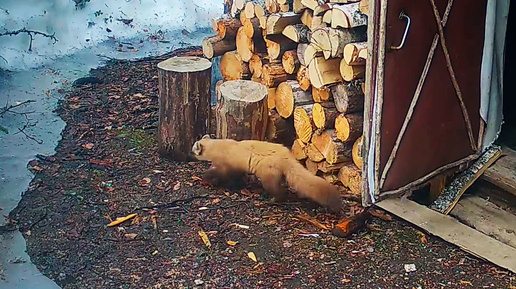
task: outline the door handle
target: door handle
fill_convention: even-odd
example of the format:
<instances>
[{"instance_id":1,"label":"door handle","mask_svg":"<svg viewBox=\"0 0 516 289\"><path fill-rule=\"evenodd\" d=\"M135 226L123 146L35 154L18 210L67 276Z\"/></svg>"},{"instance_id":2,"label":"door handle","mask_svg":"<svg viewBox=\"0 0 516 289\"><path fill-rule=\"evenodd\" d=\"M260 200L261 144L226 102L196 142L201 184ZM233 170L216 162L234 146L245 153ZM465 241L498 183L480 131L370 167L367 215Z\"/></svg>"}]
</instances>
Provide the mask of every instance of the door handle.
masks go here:
<instances>
[{"instance_id":1,"label":"door handle","mask_svg":"<svg viewBox=\"0 0 516 289\"><path fill-rule=\"evenodd\" d=\"M403 37L401 42L400 45L396 46L391 46L390 48L394 50L400 50L404 45L409 29L411 22L411 20L409 16L403 11L401 11L399 15L399 19L401 20L404 18L408 19L407 20L407 22Z\"/></svg>"}]
</instances>

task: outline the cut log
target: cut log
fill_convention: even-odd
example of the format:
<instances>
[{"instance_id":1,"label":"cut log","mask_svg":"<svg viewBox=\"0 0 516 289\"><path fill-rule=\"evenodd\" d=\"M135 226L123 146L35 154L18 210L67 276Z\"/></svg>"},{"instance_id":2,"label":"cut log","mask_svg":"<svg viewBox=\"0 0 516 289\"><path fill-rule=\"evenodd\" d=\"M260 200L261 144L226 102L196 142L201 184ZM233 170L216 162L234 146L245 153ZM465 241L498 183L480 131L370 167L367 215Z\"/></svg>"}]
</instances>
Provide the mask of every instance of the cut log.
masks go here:
<instances>
[{"instance_id":1,"label":"cut log","mask_svg":"<svg viewBox=\"0 0 516 289\"><path fill-rule=\"evenodd\" d=\"M331 98L330 90L328 87L324 87L318 88L313 87L312 90L312 96L315 102L325 102L330 100Z\"/></svg>"},{"instance_id":2,"label":"cut log","mask_svg":"<svg viewBox=\"0 0 516 289\"><path fill-rule=\"evenodd\" d=\"M310 87L311 85L310 80L308 74L308 68L305 66L300 66L300 67L297 73L296 78L301 89L305 91L307 91Z\"/></svg>"},{"instance_id":3,"label":"cut log","mask_svg":"<svg viewBox=\"0 0 516 289\"><path fill-rule=\"evenodd\" d=\"M267 124L267 128L265 140L271 142L276 143L280 143L286 147L290 147L295 139L295 134L293 121L292 117L287 119L283 118L274 110L270 110Z\"/></svg>"},{"instance_id":4,"label":"cut log","mask_svg":"<svg viewBox=\"0 0 516 289\"><path fill-rule=\"evenodd\" d=\"M297 72L300 66L300 64L297 55L297 51L295 50L291 50L285 52L282 57L282 64L285 71L285 72L289 74L293 74Z\"/></svg>"},{"instance_id":5,"label":"cut log","mask_svg":"<svg viewBox=\"0 0 516 289\"><path fill-rule=\"evenodd\" d=\"M323 18L323 16L313 16L312 19L312 21L310 25L310 29L313 31L318 30L316 29L324 28L326 27L326 23L324 23Z\"/></svg>"},{"instance_id":6,"label":"cut log","mask_svg":"<svg viewBox=\"0 0 516 289\"><path fill-rule=\"evenodd\" d=\"M369 15L369 0L361 0L359 3L359 8L361 12L367 16Z\"/></svg>"},{"instance_id":7,"label":"cut log","mask_svg":"<svg viewBox=\"0 0 516 289\"><path fill-rule=\"evenodd\" d=\"M363 123L363 112L355 112L357 113L343 114L339 114L334 123L335 127L335 131L338 139L344 142L354 142L362 135Z\"/></svg>"},{"instance_id":8,"label":"cut log","mask_svg":"<svg viewBox=\"0 0 516 289\"><path fill-rule=\"evenodd\" d=\"M269 111L270 110L275 108L276 89L278 88L273 87L269 87L268 90L268 97L267 99Z\"/></svg>"},{"instance_id":9,"label":"cut log","mask_svg":"<svg viewBox=\"0 0 516 289\"><path fill-rule=\"evenodd\" d=\"M262 17L258 17L259 21L260 27L262 30L263 31L266 27L267 16L260 16Z\"/></svg>"},{"instance_id":10,"label":"cut log","mask_svg":"<svg viewBox=\"0 0 516 289\"><path fill-rule=\"evenodd\" d=\"M304 11L307 7L302 4L302 0L293 0L293 2L292 9L294 13L300 14L304 12Z\"/></svg>"},{"instance_id":11,"label":"cut log","mask_svg":"<svg viewBox=\"0 0 516 289\"><path fill-rule=\"evenodd\" d=\"M355 142L352 149L352 158L355 165L356 165L361 171L363 166L362 151L362 142L363 136L360 136Z\"/></svg>"},{"instance_id":12,"label":"cut log","mask_svg":"<svg viewBox=\"0 0 516 289\"><path fill-rule=\"evenodd\" d=\"M312 143L308 143L305 147L305 152L308 158L313 161L316 162L320 162L324 160L324 156Z\"/></svg>"},{"instance_id":13,"label":"cut log","mask_svg":"<svg viewBox=\"0 0 516 289\"><path fill-rule=\"evenodd\" d=\"M352 28L364 26L365 28L367 25L367 16L361 12L359 8L360 5L357 1L356 3L352 3L340 5L334 5L332 9L332 14L331 27L334 28L342 27L343 28Z\"/></svg>"},{"instance_id":14,"label":"cut log","mask_svg":"<svg viewBox=\"0 0 516 289\"><path fill-rule=\"evenodd\" d=\"M352 161L352 149L353 143L349 143L351 144L341 142L337 137L334 129L328 129L320 134L314 134L311 140L312 144L322 153L326 160L329 164L333 164L346 161Z\"/></svg>"},{"instance_id":15,"label":"cut log","mask_svg":"<svg viewBox=\"0 0 516 289\"><path fill-rule=\"evenodd\" d=\"M217 117L217 138L222 139L247 140L265 140L268 116L267 99L267 87L255 82L247 80L233 80L224 82L219 89L221 96Z\"/></svg>"},{"instance_id":16,"label":"cut log","mask_svg":"<svg viewBox=\"0 0 516 289\"><path fill-rule=\"evenodd\" d=\"M302 90L298 82L294 80L289 80L279 84L276 93L276 97L275 102L277 111L282 117L286 118L292 115L295 106L299 106L313 103L311 93L306 91Z\"/></svg>"},{"instance_id":17,"label":"cut log","mask_svg":"<svg viewBox=\"0 0 516 289\"><path fill-rule=\"evenodd\" d=\"M339 63L342 59L336 58L325 60L324 57L319 56L314 58L314 59L308 66L310 81L313 87L319 88L323 87L323 86L339 82L341 82L343 79L339 70Z\"/></svg>"},{"instance_id":18,"label":"cut log","mask_svg":"<svg viewBox=\"0 0 516 289\"><path fill-rule=\"evenodd\" d=\"M366 64L367 54L367 42L360 42L358 43L349 43L345 45L344 50L343 57L345 61L348 65L364 65ZM365 58L363 57L365 54Z\"/></svg>"},{"instance_id":19,"label":"cut log","mask_svg":"<svg viewBox=\"0 0 516 289\"><path fill-rule=\"evenodd\" d=\"M238 29L236 37L236 48L238 53L241 57L243 61L248 62L255 53L263 52L266 50L265 43L262 37L256 37L252 38L248 37L245 32L244 25Z\"/></svg>"},{"instance_id":20,"label":"cut log","mask_svg":"<svg viewBox=\"0 0 516 289\"><path fill-rule=\"evenodd\" d=\"M272 14L268 16L267 21L265 32L266 35L273 34L281 34L286 26L299 23L301 22L301 15L291 12L282 13Z\"/></svg>"},{"instance_id":21,"label":"cut log","mask_svg":"<svg viewBox=\"0 0 516 289\"><path fill-rule=\"evenodd\" d=\"M342 77L342 79L349 82L355 80L366 77L365 76L365 65L348 65L344 59L343 58L340 62L340 73Z\"/></svg>"},{"instance_id":22,"label":"cut log","mask_svg":"<svg viewBox=\"0 0 516 289\"><path fill-rule=\"evenodd\" d=\"M236 50L236 45L235 41L231 40L222 39L217 36L212 36L214 37L205 38L202 43L203 53L205 57L209 59L220 56L229 51Z\"/></svg>"},{"instance_id":23,"label":"cut log","mask_svg":"<svg viewBox=\"0 0 516 289\"><path fill-rule=\"evenodd\" d=\"M361 89L363 94L365 95L365 91L366 89L365 85L365 81L361 83Z\"/></svg>"},{"instance_id":24,"label":"cut log","mask_svg":"<svg viewBox=\"0 0 516 289\"><path fill-rule=\"evenodd\" d=\"M263 4L261 4L255 3L254 10L256 11L254 11L256 18L260 19L262 17L266 16L265 0Z\"/></svg>"},{"instance_id":25,"label":"cut log","mask_svg":"<svg viewBox=\"0 0 516 289\"><path fill-rule=\"evenodd\" d=\"M291 40L297 43L309 43L311 38L311 33L312 33L308 26L305 25L301 23L299 24L289 25L285 27L285 28L282 33L284 35Z\"/></svg>"},{"instance_id":26,"label":"cut log","mask_svg":"<svg viewBox=\"0 0 516 289\"><path fill-rule=\"evenodd\" d=\"M331 11L332 7L336 5L337 4L331 3L325 3L321 5L318 5L313 11L313 15L316 16L323 16L327 11Z\"/></svg>"},{"instance_id":27,"label":"cut log","mask_svg":"<svg viewBox=\"0 0 516 289\"><path fill-rule=\"evenodd\" d=\"M241 10L243 10L245 5L245 0L233 0L233 5L236 6L236 9Z\"/></svg>"},{"instance_id":28,"label":"cut log","mask_svg":"<svg viewBox=\"0 0 516 289\"><path fill-rule=\"evenodd\" d=\"M297 46L297 44L281 34L282 35L276 35L275 40L270 40L268 39L264 42L266 42L267 50L268 55L271 60L280 59L281 56L282 58L283 53L289 50L295 49Z\"/></svg>"},{"instance_id":29,"label":"cut log","mask_svg":"<svg viewBox=\"0 0 516 289\"><path fill-rule=\"evenodd\" d=\"M305 51L309 44L307 43L299 43L296 50L298 59L300 63L300 65L305 66L306 66L304 60L304 55Z\"/></svg>"},{"instance_id":30,"label":"cut log","mask_svg":"<svg viewBox=\"0 0 516 289\"><path fill-rule=\"evenodd\" d=\"M364 210L364 211L351 217L338 221L341 223L336 224L334 228L331 231L333 235L344 238L349 236L354 233L358 231L365 226L366 222L370 217L371 215L368 210Z\"/></svg>"},{"instance_id":31,"label":"cut log","mask_svg":"<svg viewBox=\"0 0 516 289\"><path fill-rule=\"evenodd\" d=\"M343 166L339 171L338 177L342 184L350 190L350 192L356 195L360 195L362 186L362 179L361 170L356 167L353 162L348 162L347 165Z\"/></svg>"},{"instance_id":32,"label":"cut log","mask_svg":"<svg viewBox=\"0 0 516 289\"><path fill-rule=\"evenodd\" d=\"M331 107L325 107L319 103L315 103L313 106L313 111L312 116L314 124L317 128L323 130L327 128L335 128L336 119L341 114L336 110L335 106Z\"/></svg>"},{"instance_id":33,"label":"cut log","mask_svg":"<svg viewBox=\"0 0 516 289\"><path fill-rule=\"evenodd\" d=\"M336 184L341 181L338 178L338 176L332 173L323 173L322 176L325 180L331 184Z\"/></svg>"},{"instance_id":34,"label":"cut log","mask_svg":"<svg viewBox=\"0 0 516 289\"><path fill-rule=\"evenodd\" d=\"M234 40L236 36L238 30L242 25L241 21L237 19L232 18L226 19L228 18L224 19L221 19L217 21L217 35L222 39Z\"/></svg>"},{"instance_id":35,"label":"cut log","mask_svg":"<svg viewBox=\"0 0 516 289\"><path fill-rule=\"evenodd\" d=\"M250 38L259 37L262 35L261 32L260 23L258 18L253 18L246 21L243 24L245 34Z\"/></svg>"},{"instance_id":36,"label":"cut log","mask_svg":"<svg viewBox=\"0 0 516 289\"><path fill-rule=\"evenodd\" d=\"M323 0L302 0L301 3L308 8L312 10L314 10L317 6L325 4Z\"/></svg>"},{"instance_id":37,"label":"cut log","mask_svg":"<svg viewBox=\"0 0 516 289\"><path fill-rule=\"evenodd\" d=\"M271 63L263 65L262 72L262 83L268 87L278 87L280 83L288 80L294 77L286 73L281 63Z\"/></svg>"},{"instance_id":38,"label":"cut log","mask_svg":"<svg viewBox=\"0 0 516 289\"><path fill-rule=\"evenodd\" d=\"M264 58L265 54L261 53L257 54L253 54L253 55L249 61L249 69L253 76L257 77L261 77L264 63L263 61L267 61Z\"/></svg>"},{"instance_id":39,"label":"cut log","mask_svg":"<svg viewBox=\"0 0 516 289\"><path fill-rule=\"evenodd\" d=\"M341 168L347 164L347 162L336 163L334 164L329 164L329 163L325 161L323 162L318 163L318 170L324 173L331 173L333 174L338 173Z\"/></svg>"},{"instance_id":40,"label":"cut log","mask_svg":"<svg viewBox=\"0 0 516 289\"><path fill-rule=\"evenodd\" d=\"M315 45L312 43L308 45L304 51L303 59L304 59L305 66L307 66L308 67L314 59L318 56L322 56L323 54L321 50Z\"/></svg>"},{"instance_id":41,"label":"cut log","mask_svg":"<svg viewBox=\"0 0 516 289\"><path fill-rule=\"evenodd\" d=\"M305 150L305 146L306 146L301 140L297 139L293 142L292 146L291 151L294 157L298 160L303 160L307 158L307 156Z\"/></svg>"},{"instance_id":42,"label":"cut log","mask_svg":"<svg viewBox=\"0 0 516 289\"><path fill-rule=\"evenodd\" d=\"M306 159L305 164L306 169L311 173L314 175L317 175L318 169L318 163L313 161L310 159Z\"/></svg>"},{"instance_id":43,"label":"cut log","mask_svg":"<svg viewBox=\"0 0 516 289\"><path fill-rule=\"evenodd\" d=\"M328 25L331 25L331 23L333 12L332 10L328 10L330 11L326 11L322 17L322 21Z\"/></svg>"},{"instance_id":44,"label":"cut log","mask_svg":"<svg viewBox=\"0 0 516 289\"><path fill-rule=\"evenodd\" d=\"M179 161L189 160L191 148L199 135L203 135L209 132L209 128L211 108L210 104L212 65L209 60L198 57L173 57L158 63L159 113L158 132L158 151L162 156Z\"/></svg>"},{"instance_id":45,"label":"cut log","mask_svg":"<svg viewBox=\"0 0 516 289\"><path fill-rule=\"evenodd\" d=\"M313 16L313 11L310 9L305 9L301 15L301 17L300 19L302 24L303 24L306 26L311 30L312 30L311 27Z\"/></svg>"},{"instance_id":46,"label":"cut log","mask_svg":"<svg viewBox=\"0 0 516 289\"><path fill-rule=\"evenodd\" d=\"M247 18L251 19L256 16L264 16L265 0L251 0L246 3L244 8L244 12ZM258 13L256 13L257 11L258 9Z\"/></svg>"},{"instance_id":47,"label":"cut log","mask_svg":"<svg viewBox=\"0 0 516 289\"><path fill-rule=\"evenodd\" d=\"M312 136L313 129L315 128L312 119L312 105L304 105L295 107L293 114L294 124L294 128L298 139L305 143L309 142Z\"/></svg>"},{"instance_id":48,"label":"cut log","mask_svg":"<svg viewBox=\"0 0 516 289\"><path fill-rule=\"evenodd\" d=\"M220 64L220 68L222 76L225 81L232 80L236 80L243 79L247 80L251 78L251 74L249 68L248 63L244 62L239 54L235 51L231 51L226 53L221 57Z\"/></svg>"},{"instance_id":49,"label":"cut log","mask_svg":"<svg viewBox=\"0 0 516 289\"><path fill-rule=\"evenodd\" d=\"M268 13L277 13L280 11L280 7L279 3L275 0L265 0L265 6Z\"/></svg>"},{"instance_id":50,"label":"cut log","mask_svg":"<svg viewBox=\"0 0 516 289\"><path fill-rule=\"evenodd\" d=\"M285 13L290 11L290 5L286 4L280 4L280 12Z\"/></svg>"},{"instance_id":51,"label":"cut log","mask_svg":"<svg viewBox=\"0 0 516 289\"><path fill-rule=\"evenodd\" d=\"M366 26L362 27L358 27L353 29L337 29L329 27L324 27L314 30L312 34L311 43L317 47L323 52L325 59L334 58L339 58L343 57L343 53L345 45L349 43L356 42L362 42L367 40L367 27Z\"/></svg>"},{"instance_id":52,"label":"cut log","mask_svg":"<svg viewBox=\"0 0 516 289\"><path fill-rule=\"evenodd\" d=\"M364 95L361 88L361 81L354 81L347 83L349 82L340 83L331 87L331 93L336 107L339 112L344 113L351 113L355 112L362 111L364 107Z\"/></svg>"}]
</instances>

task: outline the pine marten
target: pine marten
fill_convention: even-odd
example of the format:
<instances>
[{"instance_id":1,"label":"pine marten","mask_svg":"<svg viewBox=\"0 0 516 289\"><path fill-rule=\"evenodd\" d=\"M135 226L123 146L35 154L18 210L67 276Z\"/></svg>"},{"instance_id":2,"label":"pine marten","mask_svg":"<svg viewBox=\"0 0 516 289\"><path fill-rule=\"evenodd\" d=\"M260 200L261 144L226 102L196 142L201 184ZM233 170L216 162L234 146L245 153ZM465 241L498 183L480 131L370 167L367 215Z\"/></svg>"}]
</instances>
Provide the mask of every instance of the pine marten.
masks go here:
<instances>
[{"instance_id":1,"label":"pine marten","mask_svg":"<svg viewBox=\"0 0 516 289\"><path fill-rule=\"evenodd\" d=\"M299 163L292 155L289 149L280 144L263 141L249 140L237 141L230 139L212 139L209 135L205 135L202 139L195 142L192 148L192 153L197 160L212 162L212 166L204 175L204 180L217 179L228 180L247 173L257 176L265 190L270 194L276 202L284 201L287 193L281 182L285 179L289 185L299 197L310 199L328 208L334 212L339 212L341 207L341 201L338 189L322 178L312 174Z\"/></svg>"}]
</instances>

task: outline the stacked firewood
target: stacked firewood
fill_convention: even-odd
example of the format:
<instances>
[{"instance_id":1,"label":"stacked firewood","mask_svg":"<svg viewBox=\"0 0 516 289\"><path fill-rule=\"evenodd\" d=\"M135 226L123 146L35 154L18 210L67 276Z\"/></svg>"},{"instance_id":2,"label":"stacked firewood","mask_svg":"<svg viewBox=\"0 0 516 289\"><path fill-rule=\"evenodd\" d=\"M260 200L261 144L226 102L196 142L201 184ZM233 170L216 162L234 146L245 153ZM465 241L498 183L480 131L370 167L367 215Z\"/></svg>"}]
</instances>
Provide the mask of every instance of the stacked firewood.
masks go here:
<instances>
[{"instance_id":1,"label":"stacked firewood","mask_svg":"<svg viewBox=\"0 0 516 289\"><path fill-rule=\"evenodd\" d=\"M305 164L309 171L335 184L341 183L354 193L359 194L361 189L361 149L364 99L365 65L367 58L367 0L233 0L229 5L228 12L211 22L216 35L203 40L203 53L208 58L220 56L220 68L223 81L242 79L260 82L269 88L268 98L269 118L266 139L289 146L296 158Z\"/></svg>"}]
</instances>

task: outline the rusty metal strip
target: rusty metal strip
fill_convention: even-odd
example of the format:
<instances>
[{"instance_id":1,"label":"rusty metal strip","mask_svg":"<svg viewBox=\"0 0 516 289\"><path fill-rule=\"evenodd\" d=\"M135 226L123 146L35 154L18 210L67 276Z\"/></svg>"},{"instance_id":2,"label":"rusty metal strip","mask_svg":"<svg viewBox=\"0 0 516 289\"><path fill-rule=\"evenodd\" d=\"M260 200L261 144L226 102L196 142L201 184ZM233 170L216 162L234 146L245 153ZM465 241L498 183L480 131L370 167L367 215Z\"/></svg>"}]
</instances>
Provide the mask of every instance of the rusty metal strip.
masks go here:
<instances>
[{"instance_id":1,"label":"rusty metal strip","mask_svg":"<svg viewBox=\"0 0 516 289\"><path fill-rule=\"evenodd\" d=\"M418 101L431 64L433 59L438 42L439 38L439 34L435 34L426 62L421 75L415 92L410 105L405 119L401 129L399 133L394 146L392 150L382 173L380 181L380 188L382 188L384 184L388 171L389 171L396 156L401 142L410 121L416 105ZM445 11L443 16L442 23L443 27L445 27L447 23L450 12L453 5L453 0L449 0Z\"/></svg>"}]
</instances>

